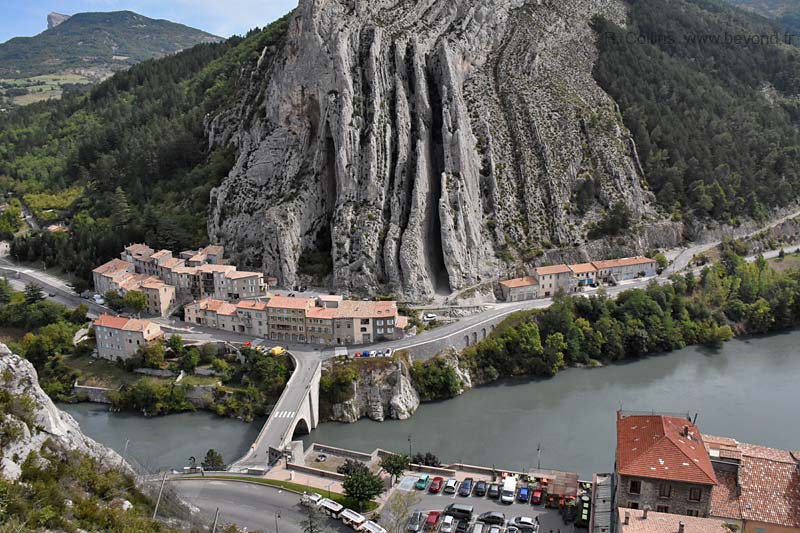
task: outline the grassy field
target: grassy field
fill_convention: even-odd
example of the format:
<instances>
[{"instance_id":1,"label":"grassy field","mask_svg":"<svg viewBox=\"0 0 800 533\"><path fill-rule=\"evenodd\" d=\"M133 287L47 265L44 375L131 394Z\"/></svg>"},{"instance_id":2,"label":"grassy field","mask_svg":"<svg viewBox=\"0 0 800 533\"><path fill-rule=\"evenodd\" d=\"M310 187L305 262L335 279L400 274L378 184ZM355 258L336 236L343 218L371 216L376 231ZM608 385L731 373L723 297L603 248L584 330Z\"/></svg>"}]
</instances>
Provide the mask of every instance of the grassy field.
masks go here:
<instances>
[{"instance_id":1,"label":"grassy field","mask_svg":"<svg viewBox=\"0 0 800 533\"><path fill-rule=\"evenodd\" d=\"M87 77L74 74L66 74L62 75L46 75L27 78L15 79L0 79L0 95L5 95L9 89L24 89L28 91L28 94L11 97L12 101L15 105L27 105L33 102L55 98L60 98L63 84L87 84L91 82Z\"/></svg>"},{"instance_id":2,"label":"grassy field","mask_svg":"<svg viewBox=\"0 0 800 533\"><path fill-rule=\"evenodd\" d=\"M769 263L776 271L781 272L789 270L793 270L800 269L800 254L794 254L790 255L787 255L783 258L775 258L768 260Z\"/></svg>"},{"instance_id":3,"label":"grassy field","mask_svg":"<svg viewBox=\"0 0 800 533\"><path fill-rule=\"evenodd\" d=\"M142 376L128 372L114 363L103 359L96 359L90 356L83 356L79 357L70 357L65 359L65 364L71 368L76 370L80 373L79 384L89 386L111 388L116 388L120 386L133 383L142 377Z\"/></svg>"}]
</instances>

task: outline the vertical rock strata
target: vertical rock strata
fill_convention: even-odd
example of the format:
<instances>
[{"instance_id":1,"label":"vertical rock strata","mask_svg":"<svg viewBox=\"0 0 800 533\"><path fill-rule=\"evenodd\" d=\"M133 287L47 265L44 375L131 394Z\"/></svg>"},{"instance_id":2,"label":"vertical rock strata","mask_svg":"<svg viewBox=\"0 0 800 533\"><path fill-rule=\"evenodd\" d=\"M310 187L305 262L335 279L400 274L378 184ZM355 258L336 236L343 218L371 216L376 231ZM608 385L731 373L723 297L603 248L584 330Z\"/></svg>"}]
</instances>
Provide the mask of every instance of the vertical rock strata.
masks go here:
<instances>
[{"instance_id":1,"label":"vertical rock strata","mask_svg":"<svg viewBox=\"0 0 800 533\"><path fill-rule=\"evenodd\" d=\"M307 250L330 248L333 266L331 283L338 288L401 293L412 299L422 299L470 286L496 273L503 259L511 260L523 249L571 248L586 244L586 226L615 201L624 200L640 220L653 218L629 133L622 126L614 102L596 84L590 73L598 51L589 22L596 13L624 23L624 4L617 0L300 0L282 49L263 54L257 69L244 74L239 102L208 122L211 143L233 143L240 153L234 169L213 193L208 233L235 251L240 260L261 265L287 285L297 279L299 257ZM588 210L579 214L572 201L579 184L591 179L597 191Z\"/></svg>"}]
</instances>

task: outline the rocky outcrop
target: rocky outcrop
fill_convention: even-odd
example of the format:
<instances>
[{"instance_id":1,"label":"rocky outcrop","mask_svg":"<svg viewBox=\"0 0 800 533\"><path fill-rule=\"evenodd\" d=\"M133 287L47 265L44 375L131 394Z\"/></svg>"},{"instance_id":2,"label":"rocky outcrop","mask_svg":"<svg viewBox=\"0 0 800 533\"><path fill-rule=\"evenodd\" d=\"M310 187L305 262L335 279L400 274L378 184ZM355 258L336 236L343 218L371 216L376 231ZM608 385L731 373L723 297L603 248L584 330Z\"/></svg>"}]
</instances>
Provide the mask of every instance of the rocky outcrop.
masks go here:
<instances>
[{"instance_id":1,"label":"rocky outcrop","mask_svg":"<svg viewBox=\"0 0 800 533\"><path fill-rule=\"evenodd\" d=\"M48 439L58 449L79 451L98 459L103 465L131 469L121 456L83 434L78 424L73 417L57 408L39 385L36 372L30 362L14 354L4 345L0 344L0 390L10 393L12 400L26 397L32 399L34 403L33 416L30 425L13 414L7 414L4 420L0 421L0 425L12 424L20 428L21 434L3 447L0 462L0 476L13 480L19 478L21 465L32 451L39 451Z\"/></svg>"},{"instance_id":2,"label":"rocky outcrop","mask_svg":"<svg viewBox=\"0 0 800 533\"><path fill-rule=\"evenodd\" d=\"M640 236L629 246L639 252L661 233L645 231L658 217L651 207L635 147L612 99L599 88L592 77L597 38L588 23L597 14L624 24L625 10L622 0L301 0L281 49L265 49L255 69L244 72L238 104L207 122L210 142L235 144L240 155L230 174L212 194L209 222L211 240L223 242L242 262L258 265L287 285L298 279L300 257L307 251L331 250L330 285L361 292L392 291L418 300L472 286L541 249L587 250L587 229L604 209L621 200L632 209Z\"/></svg>"},{"instance_id":3,"label":"rocky outcrop","mask_svg":"<svg viewBox=\"0 0 800 533\"><path fill-rule=\"evenodd\" d=\"M47 15L47 28L50 29L54 28L70 18L70 16L54 12L52 12Z\"/></svg>"},{"instance_id":4,"label":"rocky outcrop","mask_svg":"<svg viewBox=\"0 0 800 533\"><path fill-rule=\"evenodd\" d=\"M420 399L411 382L409 371L402 361L370 363L358 365L359 376L353 385L355 394L349 400L328 406L327 412L330 420L348 423L353 423L364 417L377 421L382 421L387 418L403 420L410 418L419 406ZM327 366L335 363L327 362Z\"/></svg>"}]
</instances>

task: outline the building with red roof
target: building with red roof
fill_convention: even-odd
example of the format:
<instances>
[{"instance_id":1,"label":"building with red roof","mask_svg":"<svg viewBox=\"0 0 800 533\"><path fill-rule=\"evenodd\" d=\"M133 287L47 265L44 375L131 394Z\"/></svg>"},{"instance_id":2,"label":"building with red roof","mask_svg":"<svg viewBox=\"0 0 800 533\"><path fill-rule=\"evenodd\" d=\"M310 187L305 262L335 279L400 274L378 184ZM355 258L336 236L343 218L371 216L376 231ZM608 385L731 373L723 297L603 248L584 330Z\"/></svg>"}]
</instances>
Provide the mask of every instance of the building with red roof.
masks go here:
<instances>
[{"instance_id":1,"label":"building with red roof","mask_svg":"<svg viewBox=\"0 0 800 533\"><path fill-rule=\"evenodd\" d=\"M653 511L703 517L709 516L713 488L717 485L717 477L706 450L700 430L687 418L667 415L626 414L619 410L617 415L616 480L616 500L618 506L634 509L644 509L648 507Z\"/></svg>"},{"instance_id":2,"label":"building with red roof","mask_svg":"<svg viewBox=\"0 0 800 533\"><path fill-rule=\"evenodd\" d=\"M114 361L125 360L135 355L141 347L160 340L164 335L159 325L147 320L135 319L104 314L94 321L93 326L95 334L97 351L99 357Z\"/></svg>"}]
</instances>

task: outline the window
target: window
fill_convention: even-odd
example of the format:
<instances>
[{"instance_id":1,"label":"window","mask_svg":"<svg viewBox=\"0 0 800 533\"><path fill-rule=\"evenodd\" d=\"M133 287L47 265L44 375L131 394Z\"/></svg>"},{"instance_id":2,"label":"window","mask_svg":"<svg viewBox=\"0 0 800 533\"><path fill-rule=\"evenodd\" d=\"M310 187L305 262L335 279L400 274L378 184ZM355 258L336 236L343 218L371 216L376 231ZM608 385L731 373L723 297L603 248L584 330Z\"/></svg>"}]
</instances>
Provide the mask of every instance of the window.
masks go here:
<instances>
[{"instance_id":1,"label":"window","mask_svg":"<svg viewBox=\"0 0 800 533\"><path fill-rule=\"evenodd\" d=\"M656 509L657 512L669 513L669 507L665 505L658 505Z\"/></svg>"},{"instance_id":2,"label":"window","mask_svg":"<svg viewBox=\"0 0 800 533\"><path fill-rule=\"evenodd\" d=\"M641 494L641 481L637 480L631 480L629 488L629 493L634 494Z\"/></svg>"},{"instance_id":3,"label":"window","mask_svg":"<svg viewBox=\"0 0 800 533\"><path fill-rule=\"evenodd\" d=\"M690 509L688 510L687 511L687 516L698 517L700 516L699 510L694 510Z\"/></svg>"},{"instance_id":4,"label":"window","mask_svg":"<svg viewBox=\"0 0 800 533\"><path fill-rule=\"evenodd\" d=\"M658 496L661 498L670 498L671 496L671 485L668 483L661 483L659 486L658 492Z\"/></svg>"},{"instance_id":5,"label":"window","mask_svg":"<svg viewBox=\"0 0 800 533\"><path fill-rule=\"evenodd\" d=\"M689 501L699 502L701 500L702 492L701 488L697 487L690 487L689 492Z\"/></svg>"},{"instance_id":6,"label":"window","mask_svg":"<svg viewBox=\"0 0 800 533\"><path fill-rule=\"evenodd\" d=\"M760 528L755 528L754 533L766 533L766 529L764 528L762 528L758 527Z\"/></svg>"},{"instance_id":7,"label":"window","mask_svg":"<svg viewBox=\"0 0 800 533\"><path fill-rule=\"evenodd\" d=\"M627 507L631 509L639 509L639 503L637 502L628 502L628 503Z\"/></svg>"}]
</instances>

